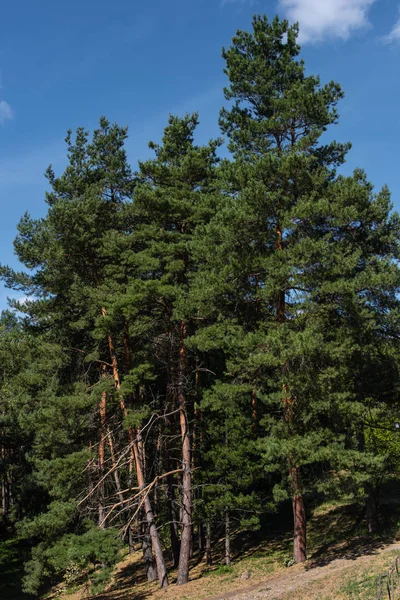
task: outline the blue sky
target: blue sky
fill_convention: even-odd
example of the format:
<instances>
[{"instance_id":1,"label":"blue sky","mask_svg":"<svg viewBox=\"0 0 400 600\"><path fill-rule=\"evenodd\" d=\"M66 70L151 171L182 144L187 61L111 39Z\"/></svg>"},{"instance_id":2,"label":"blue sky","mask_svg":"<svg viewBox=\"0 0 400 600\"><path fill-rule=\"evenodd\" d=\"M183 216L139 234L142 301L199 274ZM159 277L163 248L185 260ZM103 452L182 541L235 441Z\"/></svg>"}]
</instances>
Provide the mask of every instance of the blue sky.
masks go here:
<instances>
[{"instance_id":1,"label":"blue sky","mask_svg":"<svg viewBox=\"0 0 400 600\"><path fill-rule=\"evenodd\" d=\"M59 173L65 161L65 130L82 125L91 130L101 114L130 128L128 152L132 164L149 155L146 142L159 139L169 114L199 110L201 123L198 138L200 142L218 135L217 116L223 101L222 88L225 83L220 47L227 46L236 29L249 29L253 13L279 14L300 22L304 57L308 71L320 74L323 81L334 79L342 84L347 96L340 106L340 124L335 127L334 137L354 144L345 170L361 165L377 188L386 183L390 186L395 207L400 210L400 150L400 1L390 0L149 0L145 3L132 0L71 0L67 2L17 0L2 5L0 24L0 263L17 266L12 244L19 219L26 210L37 218L45 213L44 195L46 184L43 173L50 162ZM0 309L5 307L7 296L13 293L0 287Z\"/></svg>"}]
</instances>

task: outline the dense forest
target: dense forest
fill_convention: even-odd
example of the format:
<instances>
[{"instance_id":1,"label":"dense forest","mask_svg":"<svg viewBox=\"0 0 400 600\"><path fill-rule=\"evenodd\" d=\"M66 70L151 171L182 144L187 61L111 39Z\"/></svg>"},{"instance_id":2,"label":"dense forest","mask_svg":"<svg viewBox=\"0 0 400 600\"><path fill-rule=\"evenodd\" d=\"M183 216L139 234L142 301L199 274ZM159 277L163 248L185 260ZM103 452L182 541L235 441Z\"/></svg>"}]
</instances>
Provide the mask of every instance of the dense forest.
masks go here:
<instances>
[{"instance_id":1,"label":"dense forest","mask_svg":"<svg viewBox=\"0 0 400 600\"><path fill-rule=\"evenodd\" d=\"M152 158L131 167L125 148L128 130L101 117L98 129L90 133L82 127L66 136L67 166L61 175L47 168L46 217L36 220L26 213L19 222L14 252L25 269L19 272L2 265L0 274L6 286L24 296L24 301L11 300L0 321L0 424L1 536L20 540L29 551L25 565L24 590L38 596L46 586L68 574L91 572L91 582L105 582L118 558L121 546L141 547L148 578L168 586L168 564L178 567L177 585L188 582L191 553L199 549L211 565L215 539L224 538L225 562L230 564L232 530L257 531L264 516L291 500L293 513L293 560L298 563L307 560L307 500L315 493L325 498L349 495L364 504L369 532L379 528L378 495L383 481L398 472L400 461L399 425L400 355L400 220L392 210L389 189L376 192L361 168L346 176L342 168L351 144L332 141L343 92L340 85L307 73L297 41L298 27L283 20L254 16L251 31L238 31L223 54L227 84L219 121L222 136L201 147L195 143L198 115L170 116L159 145L151 141Z\"/></svg>"}]
</instances>

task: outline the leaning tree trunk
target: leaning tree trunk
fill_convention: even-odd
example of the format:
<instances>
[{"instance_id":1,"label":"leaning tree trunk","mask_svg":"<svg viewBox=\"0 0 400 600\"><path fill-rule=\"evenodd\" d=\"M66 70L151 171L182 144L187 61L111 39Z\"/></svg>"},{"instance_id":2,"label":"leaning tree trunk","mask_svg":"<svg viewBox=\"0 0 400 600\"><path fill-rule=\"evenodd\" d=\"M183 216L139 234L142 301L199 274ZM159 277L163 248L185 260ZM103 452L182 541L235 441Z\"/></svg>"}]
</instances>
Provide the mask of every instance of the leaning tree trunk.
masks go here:
<instances>
[{"instance_id":1,"label":"leaning tree trunk","mask_svg":"<svg viewBox=\"0 0 400 600\"><path fill-rule=\"evenodd\" d=\"M106 415L107 393L105 390L101 396L99 407L100 421L100 438L98 446L98 460L99 478L101 482L99 487L98 498L98 520L100 528L105 528L105 483L103 479L104 471L105 454L106 432L106 422L107 418Z\"/></svg>"},{"instance_id":2,"label":"leaning tree trunk","mask_svg":"<svg viewBox=\"0 0 400 600\"><path fill-rule=\"evenodd\" d=\"M192 537L192 498L191 463L191 453L188 421L187 406L185 391L186 361L187 362L185 341L186 335L186 324L181 321L180 328L180 345L179 360L178 383L178 395L179 413L182 442L182 518L181 522L182 528L180 555L179 559L177 583L178 585L187 583L189 578L189 565Z\"/></svg>"},{"instance_id":3,"label":"leaning tree trunk","mask_svg":"<svg viewBox=\"0 0 400 600\"><path fill-rule=\"evenodd\" d=\"M156 562L158 579L161 587L168 587L168 577L160 539L156 525L149 495L145 493L143 503L144 509ZM133 457L139 489L143 491L146 487L143 466L143 457L140 451L142 444L142 436L140 428L135 429L129 427L128 435ZM111 335L109 333L108 338L108 342L111 360L113 376L116 390L120 391L121 385L115 348ZM124 418L128 415L124 399L120 395L119 401L122 414ZM103 316L107 312L103 308Z\"/></svg>"},{"instance_id":4,"label":"leaning tree trunk","mask_svg":"<svg viewBox=\"0 0 400 600\"><path fill-rule=\"evenodd\" d=\"M160 540L149 495L146 492L144 499L144 509L156 562L158 578L162 588L168 586L168 579L166 567ZM131 444L133 445L136 471L138 481L138 485L141 491L145 489L145 480L143 468L143 458L141 448L143 447L141 430L137 428L135 437L134 432L130 431Z\"/></svg>"},{"instance_id":5,"label":"leaning tree trunk","mask_svg":"<svg viewBox=\"0 0 400 600\"><path fill-rule=\"evenodd\" d=\"M304 562L307 558L306 549L306 515L303 495L302 492L300 468L296 467L291 467L289 472L292 483L292 500L294 523L294 552L293 557L295 562L298 563Z\"/></svg>"}]
</instances>

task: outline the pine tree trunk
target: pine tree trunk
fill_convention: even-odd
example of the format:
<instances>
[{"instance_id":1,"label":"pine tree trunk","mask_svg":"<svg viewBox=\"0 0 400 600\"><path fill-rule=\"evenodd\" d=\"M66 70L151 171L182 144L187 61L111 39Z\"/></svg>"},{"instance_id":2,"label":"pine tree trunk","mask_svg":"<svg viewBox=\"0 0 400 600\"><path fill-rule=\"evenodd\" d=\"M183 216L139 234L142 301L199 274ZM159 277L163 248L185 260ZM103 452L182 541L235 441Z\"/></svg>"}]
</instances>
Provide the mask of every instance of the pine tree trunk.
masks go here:
<instances>
[{"instance_id":1,"label":"pine tree trunk","mask_svg":"<svg viewBox=\"0 0 400 600\"><path fill-rule=\"evenodd\" d=\"M204 548L204 529L203 524L201 521L198 525L198 549L200 554L203 552Z\"/></svg>"},{"instance_id":2,"label":"pine tree trunk","mask_svg":"<svg viewBox=\"0 0 400 600\"><path fill-rule=\"evenodd\" d=\"M157 579L157 573L153 555L152 552L152 547L151 538L148 531L148 526L146 521L143 528L143 540L142 544L143 558L146 570L147 581L152 582Z\"/></svg>"},{"instance_id":3,"label":"pine tree trunk","mask_svg":"<svg viewBox=\"0 0 400 600\"><path fill-rule=\"evenodd\" d=\"M174 567L177 567L179 563L180 549L180 542L176 532L175 524L174 522L170 522L170 527L171 547Z\"/></svg>"},{"instance_id":4,"label":"pine tree trunk","mask_svg":"<svg viewBox=\"0 0 400 600\"><path fill-rule=\"evenodd\" d=\"M192 535L192 524L191 520L192 510L191 455L187 408L185 393L186 358L186 348L185 344L186 332L186 324L181 321L180 330L180 344L179 363L178 386L178 398L181 434L182 440L182 524L181 544L178 571L177 584L179 585L187 583L189 578L189 564Z\"/></svg>"},{"instance_id":5,"label":"pine tree trunk","mask_svg":"<svg viewBox=\"0 0 400 600\"><path fill-rule=\"evenodd\" d=\"M289 473L292 483L292 500L294 523L294 552L293 557L295 562L298 563L304 562L307 558L306 551L306 515L301 483L301 478L300 469L297 467L291 467Z\"/></svg>"},{"instance_id":6,"label":"pine tree trunk","mask_svg":"<svg viewBox=\"0 0 400 600\"><path fill-rule=\"evenodd\" d=\"M144 509L151 539L156 562L158 579L161 587L168 587L168 579L166 567L158 531L155 522L151 502L148 494L146 494L144 500ZM145 480L143 468L143 458L140 451L140 445L142 445L142 437L140 429L135 430L131 427L128 431L129 440L132 450L132 457L135 465L136 473L139 489L145 489ZM108 335L108 342L111 360L113 375L116 389L119 393L121 386L117 359L116 357L114 344L111 335ZM124 400L120 395L119 400L120 406L123 417L127 417L127 411ZM103 316L107 312L103 309Z\"/></svg>"},{"instance_id":7,"label":"pine tree trunk","mask_svg":"<svg viewBox=\"0 0 400 600\"><path fill-rule=\"evenodd\" d=\"M378 529L378 490L374 485L370 484L366 486L367 497L366 504L366 516L368 531L371 535L377 533Z\"/></svg>"},{"instance_id":8,"label":"pine tree trunk","mask_svg":"<svg viewBox=\"0 0 400 600\"><path fill-rule=\"evenodd\" d=\"M2 478L2 492L1 496L2 504L2 512L4 518L8 515L9 507L9 503L8 499L9 495L9 489L7 477L6 462L6 450L3 444L1 451L1 456L4 467Z\"/></svg>"},{"instance_id":9,"label":"pine tree trunk","mask_svg":"<svg viewBox=\"0 0 400 600\"><path fill-rule=\"evenodd\" d=\"M8 515L9 504L8 499L8 482L5 474L2 478L2 512L4 518Z\"/></svg>"},{"instance_id":10,"label":"pine tree trunk","mask_svg":"<svg viewBox=\"0 0 400 600\"><path fill-rule=\"evenodd\" d=\"M192 522L191 531L191 542L190 547L189 558L192 559L194 555L194 526Z\"/></svg>"},{"instance_id":11,"label":"pine tree trunk","mask_svg":"<svg viewBox=\"0 0 400 600\"><path fill-rule=\"evenodd\" d=\"M171 550L174 568L179 565L180 543L177 530L178 524L180 520L175 496L174 477L170 474L166 478L167 485L166 492L170 534ZM168 411L174 412L176 408L175 402L176 398L173 392L173 371L171 355L168 355L168 362L169 366L168 371L168 377L166 391L166 406ZM171 463L172 456L168 447L165 443L163 447L164 463L164 468L167 473L172 470ZM168 419L168 427L172 422Z\"/></svg>"},{"instance_id":12,"label":"pine tree trunk","mask_svg":"<svg viewBox=\"0 0 400 600\"><path fill-rule=\"evenodd\" d=\"M230 514L228 508L225 513L225 564L230 567L231 561L231 544L230 521Z\"/></svg>"},{"instance_id":13,"label":"pine tree trunk","mask_svg":"<svg viewBox=\"0 0 400 600\"><path fill-rule=\"evenodd\" d=\"M165 587L168 586L168 579L166 567L158 531L155 522L154 515L150 499L148 494L146 494L144 500L144 509L149 531L151 538L153 550L156 562L158 579L161 587ZM131 434L131 444L133 445L137 478L139 489L145 489L145 481L142 464L142 457L139 449L142 438L140 429L136 429L136 437L132 437L132 431Z\"/></svg>"},{"instance_id":14,"label":"pine tree trunk","mask_svg":"<svg viewBox=\"0 0 400 600\"><path fill-rule=\"evenodd\" d=\"M107 438L110 451L111 462L113 469L113 474L116 488L118 497L120 502L123 502L125 496L123 495L118 472L118 468L116 466L114 447L112 436L110 428L107 428Z\"/></svg>"},{"instance_id":15,"label":"pine tree trunk","mask_svg":"<svg viewBox=\"0 0 400 600\"><path fill-rule=\"evenodd\" d=\"M86 469L88 481L88 487L89 495L92 495L94 486L93 479L93 464L92 459L89 459ZM93 444L91 440L89 443L88 452L89 450L89 454L91 457L93 450ZM94 468L97 469L97 467Z\"/></svg>"},{"instance_id":16,"label":"pine tree trunk","mask_svg":"<svg viewBox=\"0 0 400 600\"><path fill-rule=\"evenodd\" d=\"M209 519L208 518L206 525L206 538L205 542L206 548L206 561L208 566L212 566L212 560L211 539L211 524Z\"/></svg>"},{"instance_id":17,"label":"pine tree trunk","mask_svg":"<svg viewBox=\"0 0 400 600\"><path fill-rule=\"evenodd\" d=\"M292 484L292 501L294 525L294 549L293 558L296 563L304 562L307 558L306 551L306 517L304 501L302 489L300 469L295 466L290 466L289 470L289 474ZM287 397L288 388L284 383L283 388L285 395L283 402L284 419L288 424L290 432L293 428L295 421L294 412L294 400L291 396ZM280 290L278 294L277 309L276 318L278 323L284 323L286 320L286 305L285 290ZM284 248L283 235L281 224L278 222L276 229L276 247L278 252L282 252Z\"/></svg>"},{"instance_id":18,"label":"pine tree trunk","mask_svg":"<svg viewBox=\"0 0 400 600\"><path fill-rule=\"evenodd\" d=\"M134 546L133 537L132 527L130 526L128 530L128 540L129 554L133 554L135 550Z\"/></svg>"},{"instance_id":19,"label":"pine tree trunk","mask_svg":"<svg viewBox=\"0 0 400 600\"><path fill-rule=\"evenodd\" d=\"M170 524L170 529L171 547L173 559L174 567L178 566L179 561L180 547L180 542L176 530L176 525L177 517L175 508L174 503L174 494L172 474L167 477L167 487L168 509Z\"/></svg>"},{"instance_id":20,"label":"pine tree trunk","mask_svg":"<svg viewBox=\"0 0 400 600\"><path fill-rule=\"evenodd\" d=\"M199 363L199 359L196 354L195 365L195 398L193 414L193 424L192 447L191 458L192 470L194 470L196 465L195 464L196 453L201 450L199 442L201 441L200 435L201 420L202 416L201 411L199 405L200 401L199 394L199 384L200 380Z\"/></svg>"},{"instance_id":21,"label":"pine tree trunk","mask_svg":"<svg viewBox=\"0 0 400 600\"><path fill-rule=\"evenodd\" d=\"M98 447L98 458L99 476L102 480L104 473L105 452L106 432L105 430L106 426L106 416L107 394L105 390L101 396L99 407L100 421L100 439ZM105 508L104 504L105 500L105 483L103 480L99 486L98 499L98 519L100 528L105 528ZM101 376L104 377L104 372Z\"/></svg>"},{"instance_id":22,"label":"pine tree trunk","mask_svg":"<svg viewBox=\"0 0 400 600\"><path fill-rule=\"evenodd\" d=\"M14 497L13 493L14 489L14 478L12 473L10 473L10 476L7 482L7 493L8 507L8 511L9 513L12 509L14 505Z\"/></svg>"}]
</instances>

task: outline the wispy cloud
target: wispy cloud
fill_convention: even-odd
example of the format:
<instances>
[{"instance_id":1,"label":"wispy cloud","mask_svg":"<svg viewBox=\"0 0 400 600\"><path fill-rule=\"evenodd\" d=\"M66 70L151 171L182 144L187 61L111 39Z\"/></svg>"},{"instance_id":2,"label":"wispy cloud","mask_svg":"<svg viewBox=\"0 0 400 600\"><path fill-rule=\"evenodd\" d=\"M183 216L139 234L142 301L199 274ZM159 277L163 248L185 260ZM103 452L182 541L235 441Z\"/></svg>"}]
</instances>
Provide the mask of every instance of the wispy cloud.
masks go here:
<instances>
[{"instance_id":1,"label":"wispy cloud","mask_svg":"<svg viewBox=\"0 0 400 600\"><path fill-rule=\"evenodd\" d=\"M0 100L0 124L4 124L7 121L12 119L13 117L13 112L11 106L4 100Z\"/></svg>"},{"instance_id":2,"label":"wispy cloud","mask_svg":"<svg viewBox=\"0 0 400 600\"><path fill-rule=\"evenodd\" d=\"M392 29L388 35L384 37L384 41L387 43L391 43L400 42L400 9L399 9L397 22L394 25Z\"/></svg>"},{"instance_id":3,"label":"wispy cloud","mask_svg":"<svg viewBox=\"0 0 400 600\"><path fill-rule=\"evenodd\" d=\"M355 30L369 27L368 12L375 0L278 0L278 8L284 16L292 22L299 22L300 30L299 41L303 43L319 42L335 38L348 39ZM258 0L221 0L222 5L234 2L252 4ZM400 20L391 34L392 40L400 38Z\"/></svg>"},{"instance_id":4,"label":"wispy cloud","mask_svg":"<svg viewBox=\"0 0 400 600\"><path fill-rule=\"evenodd\" d=\"M301 42L313 42L322 41L328 38L335 38L348 39L351 34L354 30L364 28L369 25L368 16L369 9L376 0L279 0L279 6L287 18L291 21L299 22L300 26L300 34L299 38Z\"/></svg>"}]
</instances>

